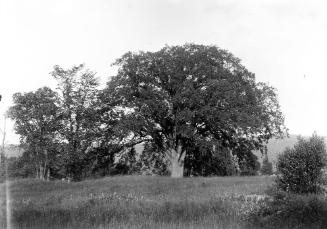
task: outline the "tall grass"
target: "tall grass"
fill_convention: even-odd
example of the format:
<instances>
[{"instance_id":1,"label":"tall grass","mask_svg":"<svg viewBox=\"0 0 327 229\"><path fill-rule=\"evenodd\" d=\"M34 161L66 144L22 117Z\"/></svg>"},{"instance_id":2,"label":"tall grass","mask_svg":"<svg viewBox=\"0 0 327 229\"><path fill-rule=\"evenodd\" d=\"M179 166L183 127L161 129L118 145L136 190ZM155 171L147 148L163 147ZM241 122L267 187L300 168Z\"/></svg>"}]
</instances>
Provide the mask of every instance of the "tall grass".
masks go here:
<instances>
[{"instance_id":1,"label":"tall grass","mask_svg":"<svg viewBox=\"0 0 327 229\"><path fill-rule=\"evenodd\" d=\"M327 228L327 194L296 194L287 192L274 188L266 191L269 195L269 201L264 202L251 211L248 215L248 224L254 229L262 228L269 229L287 229L291 228L304 229L323 229Z\"/></svg>"},{"instance_id":2,"label":"tall grass","mask_svg":"<svg viewBox=\"0 0 327 229\"><path fill-rule=\"evenodd\" d=\"M239 198L251 194L263 194L268 185L272 184L272 177L229 177L173 179L165 177L124 176L126 177L112 177L73 183L65 183L60 181L44 182L32 179L12 181L11 185L12 223L15 228L45 228L49 229L56 228L245 228L241 212L244 208L245 198Z\"/></svg>"}]
</instances>

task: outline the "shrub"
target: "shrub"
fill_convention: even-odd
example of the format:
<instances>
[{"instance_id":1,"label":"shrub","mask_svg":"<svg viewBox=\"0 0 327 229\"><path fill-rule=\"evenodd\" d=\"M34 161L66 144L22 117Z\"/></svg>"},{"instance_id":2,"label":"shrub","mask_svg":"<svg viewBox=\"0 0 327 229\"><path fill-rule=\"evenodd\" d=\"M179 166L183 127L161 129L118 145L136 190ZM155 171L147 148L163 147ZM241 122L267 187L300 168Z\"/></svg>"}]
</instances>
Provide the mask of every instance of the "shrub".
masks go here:
<instances>
[{"instance_id":1,"label":"shrub","mask_svg":"<svg viewBox=\"0 0 327 229\"><path fill-rule=\"evenodd\" d=\"M326 161L326 149L325 144L323 138L318 137L315 133L310 139L306 140L302 138L299 138L298 143L292 149L288 148L278 157L277 164L277 173L278 173L276 181L277 187L282 190L294 193L315 193L319 191L322 183L322 177L323 173L322 170L325 165Z\"/></svg>"},{"instance_id":2,"label":"shrub","mask_svg":"<svg viewBox=\"0 0 327 229\"><path fill-rule=\"evenodd\" d=\"M295 194L273 188L266 193L272 198L265 200L265 204L262 204L249 214L248 219L250 229L261 228L273 229L277 228L282 229L297 228L301 229L322 228L327 228L327 202L326 196L315 194L307 194L305 195Z\"/></svg>"}]
</instances>

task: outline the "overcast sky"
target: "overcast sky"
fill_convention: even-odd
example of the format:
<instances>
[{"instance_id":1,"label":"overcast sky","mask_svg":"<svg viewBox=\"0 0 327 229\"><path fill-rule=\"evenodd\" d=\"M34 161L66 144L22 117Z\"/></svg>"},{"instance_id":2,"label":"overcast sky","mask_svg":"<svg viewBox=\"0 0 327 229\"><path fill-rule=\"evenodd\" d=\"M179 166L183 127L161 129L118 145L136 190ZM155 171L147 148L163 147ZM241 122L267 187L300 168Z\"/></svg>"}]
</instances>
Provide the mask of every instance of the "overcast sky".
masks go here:
<instances>
[{"instance_id":1,"label":"overcast sky","mask_svg":"<svg viewBox=\"0 0 327 229\"><path fill-rule=\"evenodd\" d=\"M327 50L327 3L320 1L257 0L253 1L237 0L118 0L114 1L104 0L0 0L0 93L4 97L0 104L0 114L4 113L12 103L12 94L16 92L27 92L43 86L55 87L55 83L49 74L55 64L67 67L84 62L90 70L96 71L103 84L116 72L109 65L127 51L149 50L154 51L162 48L165 44L172 45L190 42L201 44L213 44L228 50L241 59L246 68L256 74L257 81L267 82L277 89L282 110L285 116L287 126L292 134L311 135L314 131L327 136ZM7 143L18 143L18 137L14 135L11 122L7 128L8 135ZM3 126L3 115L1 115L0 126Z\"/></svg>"}]
</instances>

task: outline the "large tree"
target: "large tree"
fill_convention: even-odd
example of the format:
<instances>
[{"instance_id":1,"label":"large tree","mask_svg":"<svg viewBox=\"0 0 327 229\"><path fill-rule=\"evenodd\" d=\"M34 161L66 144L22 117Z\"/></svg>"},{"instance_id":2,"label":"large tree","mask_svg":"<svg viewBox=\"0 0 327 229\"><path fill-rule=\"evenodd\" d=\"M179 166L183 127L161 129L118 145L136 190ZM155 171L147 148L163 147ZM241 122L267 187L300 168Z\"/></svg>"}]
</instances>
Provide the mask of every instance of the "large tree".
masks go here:
<instances>
[{"instance_id":1,"label":"large tree","mask_svg":"<svg viewBox=\"0 0 327 229\"><path fill-rule=\"evenodd\" d=\"M150 140L156 143L163 151L170 162L171 177L183 177L184 158L188 151L192 150L192 146L210 146L216 149L223 147L233 150L241 147L249 150L262 148L265 142L270 138L277 135L282 135L285 129L283 118L274 89L263 83L256 83L254 74L240 64L240 60L227 51L214 46L208 46L192 44L186 44L182 46L167 46L156 52L150 52L126 53L113 64L119 67L118 74L109 81L105 90L107 97L105 103L125 112L122 129L128 130L126 139Z\"/></svg>"},{"instance_id":2,"label":"large tree","mask_svg":"<svg viewBox=\"0 0 327 229\"><path fill-rule=\"evenodd\" d=\"M17 93L13 95L13 99L14 105L8 110L9 117L15 121L15 132L20 135L21 143L26 146L27 150L30 154L35 165L34 166L38 178L44 179L50 177L50 164L51 160L54 156L54 149L60 127L60 123L58 117L57 94L49 88L44 87L33 92L23 93Z\"/></svg>"}]
</instances>

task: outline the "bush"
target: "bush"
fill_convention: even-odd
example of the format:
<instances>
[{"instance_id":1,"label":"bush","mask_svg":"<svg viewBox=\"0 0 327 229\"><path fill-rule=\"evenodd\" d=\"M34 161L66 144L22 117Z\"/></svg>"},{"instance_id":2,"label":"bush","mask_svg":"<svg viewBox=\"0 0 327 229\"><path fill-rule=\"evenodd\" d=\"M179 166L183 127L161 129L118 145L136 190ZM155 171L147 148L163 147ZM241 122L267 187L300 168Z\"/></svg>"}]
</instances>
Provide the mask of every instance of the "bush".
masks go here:
<instances>
[{"instance_id":1,"label":"bush","mask_svg":"<svg viewBox=\"0 0 327 229\"><path fill-rule=\"evenodd\" d=\"M322 183L323 168L326 163L326 149L325 144L323 138L319 137L315 134L308 140L299 137L298 143L292 149L288 148L278 157L277 164L277 173L278 173L276 181L278 188L282 190L294 193L315 193L319 191Z\"/></svg>"},{"instance_id":2,"label":"bush","mask_svg":"<svg viewBox=\"0 0 327 229\"><path fill-rule=\"evenodd\" d=\"M318 228L327 228L327 202L326 196L315 194L309 194L303 195L291 193L273 188L267 192L270 197L262 204L248 215L249 228L253 229L255 228L280 229L297 228L301 229Z\"/></svg>"}]
</instances>

